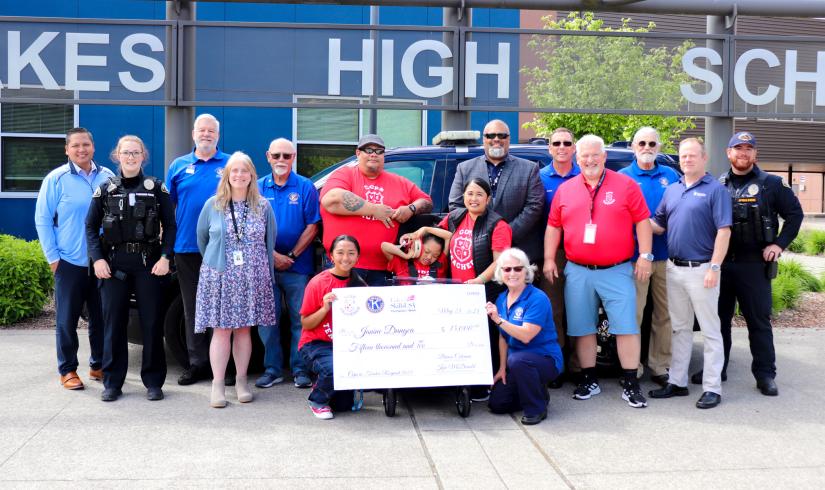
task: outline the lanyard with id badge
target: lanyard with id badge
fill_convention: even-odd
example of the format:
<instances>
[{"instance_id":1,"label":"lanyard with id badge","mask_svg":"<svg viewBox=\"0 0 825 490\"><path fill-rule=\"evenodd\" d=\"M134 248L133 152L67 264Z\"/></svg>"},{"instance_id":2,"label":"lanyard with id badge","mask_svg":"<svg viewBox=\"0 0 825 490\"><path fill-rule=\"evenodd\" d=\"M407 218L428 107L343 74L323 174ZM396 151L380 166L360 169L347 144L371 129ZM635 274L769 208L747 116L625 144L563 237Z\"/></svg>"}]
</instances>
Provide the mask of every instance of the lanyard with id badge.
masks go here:
<instances>
[{"instance_id":1,"label":"lanyard with id badge","mask_svg":"<svg viewBox=\"0 0 825 490\"><path fill-rule=\"evenodd\" d=\"M242 206L243 212L239 218L241 222L241 228L239 229L237 220L236 219L235 207L232 198L229 201L230 212L233 224L234 233L239 243L242 243L246 224L246 212L247 206ZM236 266L240 266L244 264L243 252L240 250L236 250L232 252L233 258L233 264Z\"/></svg>"},{"instance_id":2,"label":"lanyard with id badge","mask_svg":"<svg viewBox=\"0 0 825 490\"><path fill-rule=\"evenodd\" d=\"M594 209L594 204L604 180L606 173L604 169L602 175L591 197L590 209L590 220L585 226L583 241L584 244L595 244L596 238L597 225L592 222L592 218Z\"/></svg>"}]
</instances>

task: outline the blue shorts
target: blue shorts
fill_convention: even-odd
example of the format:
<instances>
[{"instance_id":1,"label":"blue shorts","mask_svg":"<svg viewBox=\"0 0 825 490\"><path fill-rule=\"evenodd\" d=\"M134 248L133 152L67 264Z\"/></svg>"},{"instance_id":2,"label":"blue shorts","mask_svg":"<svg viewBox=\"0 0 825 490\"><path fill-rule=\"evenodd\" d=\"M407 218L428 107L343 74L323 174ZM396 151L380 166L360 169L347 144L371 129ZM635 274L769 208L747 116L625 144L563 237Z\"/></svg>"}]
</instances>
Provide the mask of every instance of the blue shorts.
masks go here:
<instances>
[{"instance_id":1,"label":"blue shorts","mask_svg":"<svg viewBox=\"0 0 825 490\"><path fill-rule=\"evenodd\" d=\"M636 320L636 292L631 261L606 269L591 270L569 261L565 267L565 303L568 325L568 336L579 337L595 334L597 330L599 303L603 306L608 317L610 333L617 335L638 334L639 330Z\"/></svg>"}]
</instances>

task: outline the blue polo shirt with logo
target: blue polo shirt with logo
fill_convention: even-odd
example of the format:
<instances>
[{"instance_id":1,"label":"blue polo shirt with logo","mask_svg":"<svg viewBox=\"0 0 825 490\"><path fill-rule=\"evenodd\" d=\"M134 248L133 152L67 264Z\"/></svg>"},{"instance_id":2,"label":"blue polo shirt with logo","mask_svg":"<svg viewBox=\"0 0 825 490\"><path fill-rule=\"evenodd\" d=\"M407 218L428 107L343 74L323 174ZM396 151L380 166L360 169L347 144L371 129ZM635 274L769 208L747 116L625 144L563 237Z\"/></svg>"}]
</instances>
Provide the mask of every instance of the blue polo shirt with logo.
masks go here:
<instances>
[{"instance_id":1,"label":"blue polo shirt with logo","mask_svg":"<svg viewBox=\"0 0 825 490\"><path fill-rule=\"evenodd\" d=\"M502 292L497 299L496 306L501 318L515 325L521 326L525 322L541 326L541 330L526 344L512 337L499 327L499 331L507 343L509 350L515 352L524 351L546 356L552 357L558 373L562 373L564 366L563 357L558 342L556 330L553 320L552 309L550 301L544 292L529 283L514 303L507 309L507 291Z\"/></svg>"},{"instance_id":2,"label":"blue polo shirt with logo","mask_svg":"<svg viewBox=\"0 0 825 490\"><path fill-rule=\"evenodd\" d=\"M285 255L293 250L300 236L308 225L317 223L321 220L318 193L311 181L307 178L299 175L291 171L284 186L277 185L272 174L266 176L258 180L258 187L261 194L264 198L268 199L275 213L278 230L275 247L277 252ZM309 245L296 259L292 267L287 271L308 275L313 272L313 246Z\"/></svg>"},{"instance_id":3,"label":"blue polo shirt with logo","mask_svg":"<svg viewBox=\"0 0 825 490\"><path fill-rule=\"evenodd\" d=\"M629 166L618 171L633 179L639 185L651 215L656 211L668 186L679 180L679 174L668 166L657 164L650 170L642 170L634 159ZM653 235L652 252L655 261L666 260L669 256L667 233L660 235ZM638 259L638 245L637 243L633 259Z\"/></svg>"},{"instance_id":4,"label":"blue polo shirt with logo","mask_svg":"<svg viewBox=\"0 0 825 490\"><path fill-rule=\"evenodd\" d=\"M207 199L215 195L224 168L230 156L218 150L212 157L205 161L198 158L193 149L192 153L176 158L171 164L167 174L166 183L170 196L176 207L176 216L177 232L174 249L175 253L199 253L196 235L197 222L201 211Z\"/></svg>"},{"instance_id":5,"label":"blue polo shirt with logo","mask_svg":"<svg viewBox=\"0 0 825 490\"><path fill-rule=\"evenodd\" d=\"M683 177L676 183L667 189L653 219L660 226L667 229L668 245L671 257L684 260L709 261L712 256L717 230L732 225L732 204L731 197L727 189L707 172L701 179L690 187L686 187Z\"/></svg>"},{"instance_id":6,"label":"blue polo shirt with logo","mask_svg":"<svg viewBox=\"0 0 825 490\"><path fill-rule=\"evenodd\" d=\"M580 174L580 167L573 161L571 170L568 174L563 176L558 173L552 164L546 166L540 170L539 175L545 190L545 224L546 224L549 213L552 200L555 195L556 191L561 184L575 176Z\"/></svg>"}]
</instances>

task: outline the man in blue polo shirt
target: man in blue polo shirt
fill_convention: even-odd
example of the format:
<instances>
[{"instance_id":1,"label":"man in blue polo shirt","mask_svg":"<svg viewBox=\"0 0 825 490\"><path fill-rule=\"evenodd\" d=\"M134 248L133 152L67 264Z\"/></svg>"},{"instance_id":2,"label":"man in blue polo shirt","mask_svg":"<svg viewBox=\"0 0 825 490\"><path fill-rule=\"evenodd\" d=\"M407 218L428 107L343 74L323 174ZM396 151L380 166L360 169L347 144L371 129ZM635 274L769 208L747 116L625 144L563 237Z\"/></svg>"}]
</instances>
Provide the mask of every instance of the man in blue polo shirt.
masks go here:
<instances>
[{"instance_id":1,"label":"man in blue polo shirt","mask_svg":"<svg viewBox=\"0 0 825 490\"><path fill-rule=\"evenodd\" d=\"M649 279L636 279L636 315L637 325L641 326L649 292L651 293L653 305L649 346L647 361L651 380L662 386L666 385L671 357L671 324L668 312L668 302L666 280L666 267L668 256L667 235L653 235L652 260L652 273ZM660 142L658 131L651 127L641 127L634 135L632 145L635 155L634 161L619 172L630 177L639 184L651 214L655 212L668 186L679 179L678 173L670 167L657 164L656 159L659 152ZM633 259L638 258L638 246Z\"/></svg>"},{"instance_id":2,"label":"man in blue polo shirt","mask_svg":"<svg viewBox=\"0 0 825 490\"><path fill-rule=\"evenodd\" d=\"M192 135L195 147L191 153L176 158L169 167L166 182L172 200L176 205L176 218L177 230L174 250L177 276L181 292L186 322L186 337L189 365L178 380L178 384L189 385L212 376L209 357L210 330L202 334L194 334L195 302L199 275L202 259L197 245L196 230L198 218L206 200L215 194L224 167L230 156L218 150L219 130L219 123L215 117L210 114L202 114L195 119Z\"/></svg>"},{"instance_id":3,"label":"man in blue polo shirt","mask_svg":"<svg viewBox=\"0 0 825 490\"><path fill-rule=\"evenodd\" d=\"M543 217L545 228L553 198L559 186L566 181L580 174L579 166L574 162L575 152L575 138L571 130L560 126L554 130L550 136L548 149L553 159L551 164L540 170L539 175L545 190L545 213ZM559 277L552 282L543 274L540 276L539 286L550 299L553 312L553 318L558 338L558 343L563 350L570 370L575 372L580 370L575 354L567 337L567 325L564 300L564 289L565 285L564 274L560 272ZM559 271L563 271L566 264L566 257L562 240L556 252L555 262ZM560 388L564 381L564 373L551 382L551 388Z\"/></svg>"},{"instance_id":4,"label":"man in blue polo shirt","mask_svg":"<svg viewBox=\"0 0 825 490\"><path fill-rule=\"evenodd\" d=\"M91 134L86 128L74 128L67 131L65 151L69 161L52 171L43 180L37 199L34 219L40 244L55 279L56 324L56 345L60 382L63 387L70 390L84 389L84 385L77 374L78 361L77 356L78 346L77 325L84 302L87 304L89 317L89 339L91 351L89 378L102 382L103 328L101 306L96 277L91 272L85 236L85 221L93 193L114 174L108 169L94 163L94 142Z\"/></svg>"},{"instance_id":5,"label":"man in blue polo shirt","mask_svg":"<svg viewBox=\"0 0 825 490\"><path fill-rule=\"evenodd\" d=\"M266 155L273 172L257 181L262 196L268 199L275 213L278 230L275 247L275 295L278 300L283 294L283 301L276 301L278 305L285 304L289 313L291 332L290 366L296 387L307 388L311 386L306 364L297 349L302 329L300 314L304 290L313 271L313 250L312 243L317 233L320 216L318 192L310 180L292 171L296 153L294 145L288 139L280 138L271 142ZM258 328L258 332L265 346L264 373L256 382L256 386L266 388L283 381L282 372L283 357L278 326Z\"/></svg>"},{"instance_id":6,"label":"man in blue polo shirt","mask_svg":"<svg viewBox=\"0 0 825 490\"><path fill-rule=\"evenodd\" d=\"M665 398L688 395L688 369L691 356L694 313L698 321L704 338L703 394L695 405L701 409L713 408L721 402L721 374L724 361L724 350L718 313L719 283L722 262L728 249L732 222L732 206L730 194L725 187L705 171L707 158L704 146L698 139L689 138L682 141L679 148L680 165L684 175L680 181L668 188L651 222L655 233L660 234L667 230L668 246L671 255L667 265L667 286L669 311L673 330L672 339L672 358L668 381L664 387L649 393L652 398Z\"/></svg>"}]
</instances>

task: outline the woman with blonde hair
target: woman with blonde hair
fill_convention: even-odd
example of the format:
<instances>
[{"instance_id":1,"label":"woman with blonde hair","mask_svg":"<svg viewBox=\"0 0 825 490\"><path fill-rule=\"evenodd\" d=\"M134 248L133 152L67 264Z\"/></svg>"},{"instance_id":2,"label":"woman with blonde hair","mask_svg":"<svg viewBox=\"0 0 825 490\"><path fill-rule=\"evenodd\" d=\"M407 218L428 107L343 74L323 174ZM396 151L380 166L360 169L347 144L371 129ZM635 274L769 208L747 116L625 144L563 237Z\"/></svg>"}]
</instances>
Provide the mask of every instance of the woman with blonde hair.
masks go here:
<instances>
[{"instance_id":1,"label":"woman with blonde hair","mask_svg":"<svg viewBox=\"0 0 825 490\"><path fill-rule=\"evenodd\" d=\"M250 327L254 325L276 325L275 302L273 291L274 273L273 254L276 232L275 216L268 202L260 196L257 186L257 175L250 157L242 152L235 152L228 160L219 183L216 195L206 201L198 220L197 229L198 246L203 257L196 299L195 332L202 333L208 328L214 329L210 345L210 360L213 376L210 405L218 409L227 406L224 379L231 349L236 366L236 392L238 401L244 403L252 401L253 396L247 383L247 370L252 348Z\"/></svg>"}]
</instances>

